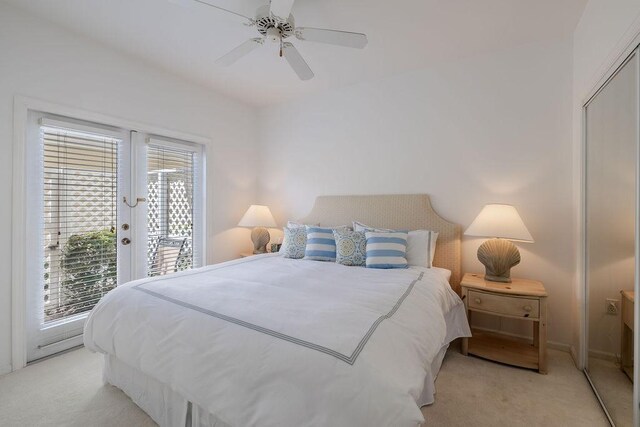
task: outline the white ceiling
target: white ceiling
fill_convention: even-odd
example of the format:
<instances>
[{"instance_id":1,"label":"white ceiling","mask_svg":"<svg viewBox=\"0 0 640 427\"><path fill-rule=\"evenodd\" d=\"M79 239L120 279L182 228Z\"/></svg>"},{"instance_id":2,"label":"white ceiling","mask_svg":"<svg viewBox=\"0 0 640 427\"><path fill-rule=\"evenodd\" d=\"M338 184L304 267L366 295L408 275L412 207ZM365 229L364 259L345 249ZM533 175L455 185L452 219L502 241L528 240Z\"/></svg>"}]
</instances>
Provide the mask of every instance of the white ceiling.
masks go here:
<instances>
[{"instance_id":1,"label":"white ceiling","mask_svg":"<svg viewBox=\"0 0 640 427\"><path fill-rule=\"evenodd\" d=\"M334 88L472 55L570 35L575 27L587 0L297 0L292 9L297 25L363 32L368 35L369 45L363 50L351 49L308 42L293 41L317 76L308 82L299 81L284 59L278 57L275 45L266 45L226 69L214 64L215 59L257 34L256 30L238 23L234 17L197 3L190 7L162 0L4 0L53 22L145 60L188 79L249 103L260 106L272 104ZM206 0L252 17L257 8L269 0Z\"/></svg>"}]
</instances>

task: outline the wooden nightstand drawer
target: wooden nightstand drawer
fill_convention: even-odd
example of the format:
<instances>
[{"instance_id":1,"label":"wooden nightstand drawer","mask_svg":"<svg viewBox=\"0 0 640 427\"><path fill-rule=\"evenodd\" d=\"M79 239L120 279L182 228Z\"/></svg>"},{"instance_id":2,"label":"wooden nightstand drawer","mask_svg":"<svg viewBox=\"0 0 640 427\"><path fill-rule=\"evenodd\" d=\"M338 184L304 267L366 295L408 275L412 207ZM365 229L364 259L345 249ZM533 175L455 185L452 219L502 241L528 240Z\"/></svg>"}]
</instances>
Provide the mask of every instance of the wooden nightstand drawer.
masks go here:
<instances>
[{"instance_id":1,"label":"wooden nightstand drawer","mask_svg":"<svg viewBox=\"0 0 640 427\"><path fill-rule=\"evenodd\" d=\"M468 293L468 308L509 316L530 318L535 319L539 318L540 307L538 299L534 299L493 294L469 290Z\"/></svg>"}]
</instances>

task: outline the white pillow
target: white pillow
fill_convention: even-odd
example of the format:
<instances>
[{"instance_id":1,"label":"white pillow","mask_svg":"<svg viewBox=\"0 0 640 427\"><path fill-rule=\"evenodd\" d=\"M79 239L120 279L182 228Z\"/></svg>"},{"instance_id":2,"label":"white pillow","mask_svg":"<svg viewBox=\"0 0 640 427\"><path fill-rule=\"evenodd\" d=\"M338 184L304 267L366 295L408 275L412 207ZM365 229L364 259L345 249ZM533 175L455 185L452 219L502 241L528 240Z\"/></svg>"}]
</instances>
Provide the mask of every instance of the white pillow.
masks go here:
<instances>
[{"instance_id":1,"label":"white pillow","mask_svg":"<svg viewBox=\"0 0 640 427\"><path fill-rule=\"evenodd\" d=\"M393 232L397 230L387 229L377 228L366 225L357 221L353 221L353 229L354 231L365 232L369 231L382 232Z\"/></svg>"},{"instance_id":2,"label":"white pillow","mask_svg":"<svg viewBox=\"0 0 640 427\"><path fill-rule=\"evenodd\" d=\"M289 228L298 228L305 227L305 224L300 223L292 221L288 221L286 227ZM314 225L318 225L320 224L316 224Z\"/></svg>"},{"instance_id":3,"label":"white pillow","mask_svg":"<svg viewBox=\"0 0 640 427\"><path fill-rule=\"evenodd\" d=\"M406 254L409 265L422 266L430 269L433 265L433 261L435 253L437 237L439 233L427 230L415 230L408 233L407 250Z\"/></svg>"},{"instance_id":4,"label":"white pillow","mask_svg":"<svg viewBox=\"0 0 640 427\"><path fill-rule=\"evenodd\" d=\"M439 233L428 230L416 230L409 231L408 235L406 255L407 261L409 265L420 266L428 268L432 267L435 253L437 237ZM392 232L396 230L382 229L370 227L357 221L353 221L353 227L354 231L359 231L364 232L368 231L383 232Z\"/></svg>"}]
</instances>

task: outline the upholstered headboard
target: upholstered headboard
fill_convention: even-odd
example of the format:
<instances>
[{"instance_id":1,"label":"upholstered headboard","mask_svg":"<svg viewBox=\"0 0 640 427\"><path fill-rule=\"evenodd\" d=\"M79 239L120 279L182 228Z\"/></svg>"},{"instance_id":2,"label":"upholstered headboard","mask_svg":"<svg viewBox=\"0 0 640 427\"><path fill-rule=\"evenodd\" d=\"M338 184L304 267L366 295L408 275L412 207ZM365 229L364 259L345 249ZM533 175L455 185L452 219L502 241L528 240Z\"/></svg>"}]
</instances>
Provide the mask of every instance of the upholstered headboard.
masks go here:
<instances>
[{"instance_id":1,"label":"upholstered headboard","mask_svg":"<svg viewBox=\"0 0 640 427\"><path fill-rule=\"evenodd\" d=\"M433 265L451 270L452 274L450 282L453 289L459 293L459 285L461 277L461 227L442 218L432 208L429 196L424 194L415 194L411 195L374 195L352 196L318 196L309 215L300 221L306 223L318 223L323 226L349 225L353 219L374 227L381 228L416 230L421 228L439 232Z\"/></svg>"}]
</instances>

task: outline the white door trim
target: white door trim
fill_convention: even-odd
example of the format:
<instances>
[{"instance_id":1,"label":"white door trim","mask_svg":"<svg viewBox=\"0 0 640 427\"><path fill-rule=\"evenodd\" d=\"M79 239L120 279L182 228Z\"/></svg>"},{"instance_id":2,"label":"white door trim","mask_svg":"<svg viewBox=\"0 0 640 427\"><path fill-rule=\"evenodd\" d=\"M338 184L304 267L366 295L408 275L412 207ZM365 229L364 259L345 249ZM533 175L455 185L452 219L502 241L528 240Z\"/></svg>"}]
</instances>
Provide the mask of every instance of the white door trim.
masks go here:
<instances>
[{"instance_id":1,"label":"white door trim","mask_svg":"<svg viewBox=\"0 0 640 427\"><path fill-rule=\"evenodd\" d=\"M588 92L582 96L581 106L585 106L594 95L603 87L606 82L627 59L640 43L640 14L634 21L629 28L610 53L597 71Z\"/></svg>"},{"instance_id":2,"label":"white door trim","mask_svg":"<svg viewBox=\"0 0 640 427\"><path fill-rule=\"evenodd\" d=\"M25 243L27 234L25 217L27 211L25 194L26 190L26 135L28 123L28 110L38 111L111 126L193 142L203 145L203 160L206 153L205 147L211 143L211 139L201 136L167 129L157 126L137 122L24 96L16 95L14 98L12 196L12 262L11 305L12 309L11 320L11 370L15 371L26 366L27 360L26 296L25 275L27 266L26 259L26 247ZM203 257L206 261L206 233L204 239ZM203 171L204 179L206 179L206 171ZM203 210L203 219L206 214Z\"/></svg>"}]
</instances>

